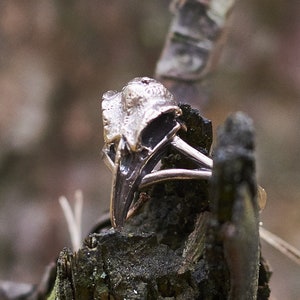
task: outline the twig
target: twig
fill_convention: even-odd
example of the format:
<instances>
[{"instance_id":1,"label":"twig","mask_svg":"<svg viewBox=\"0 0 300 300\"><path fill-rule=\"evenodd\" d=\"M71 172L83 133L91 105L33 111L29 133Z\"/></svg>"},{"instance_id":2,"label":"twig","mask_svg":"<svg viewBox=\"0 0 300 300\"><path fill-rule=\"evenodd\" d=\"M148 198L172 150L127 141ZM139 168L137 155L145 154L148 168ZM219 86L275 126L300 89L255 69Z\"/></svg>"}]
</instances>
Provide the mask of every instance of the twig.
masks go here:
<instances>
[{"instance_id":1,"label":"twig","mask_svg":"<svg viewBox=\"0 0 300 300\"><path fill-rule=\"evenodd\" d=\"M69 232L71 240L73 251L77 251L80 247L81 243L81 223L82 211L83 201L82 192L78 190L78 191L75 192L75 196L74 213L73 212L69 202L68 201L66 197L62 196L59 198L59 202L63 211L65 218L67 222Z\"/></svg>"}]
</instances>

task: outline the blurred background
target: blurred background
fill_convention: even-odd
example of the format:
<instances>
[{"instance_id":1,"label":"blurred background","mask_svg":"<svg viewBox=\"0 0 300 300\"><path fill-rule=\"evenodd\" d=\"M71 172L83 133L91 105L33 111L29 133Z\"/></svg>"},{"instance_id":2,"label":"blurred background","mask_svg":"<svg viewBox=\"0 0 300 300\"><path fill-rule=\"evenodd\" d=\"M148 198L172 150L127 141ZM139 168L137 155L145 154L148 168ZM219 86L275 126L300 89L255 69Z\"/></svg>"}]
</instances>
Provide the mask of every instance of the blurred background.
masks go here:
<instances>
[{"instance_id":1,"label":"blurred background","mask_svg":"<svg viewBox=\"0 0 300 300\"><path fill-rule=\"evenodd\" d=\"M82 189L84 197L83 228L85 235L100 215L108 209L111 176L101 159L101 149L103 144L100 102L103 92L112 89L119 90L127 82L137 76L152 76L163 45L172 16L168 11L169 1L142 1L138 0L122 1L96 1L2 0L0 4L0 273L0 279L37 283L47 264L54 259L62 248L71 245L66 224L58 202L58 197L64 195L72 202L76 189ZM300 249L300 134L300 2L277 0L244 0L239 2L234 11L227 40L218 68L213 76L209 101L201 109L206 117L212 120L215 131L231 112L241 110L252 116L256 128L258 181L268 192L267 205L261 217L265 227L285 239L296 247ZM299 299L300 289L300 267L262 242L263 255L270 263L274 272L271 281L273 299Z\"/></svg>"}]
</instances>

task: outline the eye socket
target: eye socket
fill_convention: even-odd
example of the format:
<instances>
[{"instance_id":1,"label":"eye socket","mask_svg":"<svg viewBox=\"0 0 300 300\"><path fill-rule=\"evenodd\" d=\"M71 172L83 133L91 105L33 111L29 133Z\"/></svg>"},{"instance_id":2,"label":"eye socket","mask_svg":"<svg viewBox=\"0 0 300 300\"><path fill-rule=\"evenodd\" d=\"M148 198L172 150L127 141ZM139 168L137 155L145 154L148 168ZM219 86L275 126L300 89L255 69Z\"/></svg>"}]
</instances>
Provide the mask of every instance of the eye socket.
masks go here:
<instances>
[{"instance_id":1,"label":"eye socket","mask_svg":"<svg viewBox=\"0 0 300 300\"><path fill-rule=\"evenodd\" d=\"M170 113L166 113L159 116L148 124L141 134L141 139L142 145L153 149L177 124L174 114Z\"/></svg>"},{"instance_id":2,"label":"eye socket","mask_svg":"<svg viewBox=\"0 0 300 300\"><path fill-rule=\"evenodd\" d=\"M116 151L116 147L117 147L115 143L111 143L109 147L109 149L107 153L107 154L109 157L113 162L115 161Z\"/></svg>"}]
</instances>

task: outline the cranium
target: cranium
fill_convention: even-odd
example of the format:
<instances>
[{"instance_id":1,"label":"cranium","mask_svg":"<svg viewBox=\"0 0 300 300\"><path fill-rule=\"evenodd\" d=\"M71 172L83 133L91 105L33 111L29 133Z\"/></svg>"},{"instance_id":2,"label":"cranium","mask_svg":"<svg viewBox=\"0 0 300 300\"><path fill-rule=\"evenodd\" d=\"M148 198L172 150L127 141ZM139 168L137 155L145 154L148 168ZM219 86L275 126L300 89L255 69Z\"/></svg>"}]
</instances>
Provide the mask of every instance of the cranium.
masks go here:
<instances>
[{"instance_id":1,"label":"cranium","mask_svg":"<svg viewBox=\"0 0 300 300\"><path fill-rule=\"evenodd\" d=\"M104 140L107 145L118 142L122 136L126 139L128 145L132 151L138 151L143 147L141 139L143 130L154 120L159 116L163 114L171 113L175 116L181 115L181 110L177 105L171 93L160 83L153 79L145 77L132 79L120 92L109 91L103 95L102 108L102 112L104 127Z\"/></svg>"}]
</instances>

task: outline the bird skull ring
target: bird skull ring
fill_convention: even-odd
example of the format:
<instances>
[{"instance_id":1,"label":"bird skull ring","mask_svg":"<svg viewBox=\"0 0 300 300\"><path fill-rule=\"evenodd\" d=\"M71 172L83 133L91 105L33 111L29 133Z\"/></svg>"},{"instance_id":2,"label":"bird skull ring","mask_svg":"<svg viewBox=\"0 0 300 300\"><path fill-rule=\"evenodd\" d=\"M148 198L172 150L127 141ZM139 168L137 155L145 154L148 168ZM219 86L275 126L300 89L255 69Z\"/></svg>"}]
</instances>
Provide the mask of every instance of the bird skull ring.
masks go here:
<instances>
[{"instance_id":1,"label":"bird skull ring","mask_svg":"<svg viewBox=\"0 0 300 300\"><path fill-rule=\"evenodd\" d=\"M178 131L183 125L177 119L182 113L173 96L162 84L155 80L147 77L139 77L132 80L123 88L121 92L109 91L103 95L102 108L102 113L104 129L104 143L103 151L106 162L113 174L110 208L110 215L112 226L120 230L124 225L128 212L133 201L135 192L140 188L155 183L173 179L207 179L211 176L212 160L186 143L176 135ZM199 163L200 168L195 170L175 169L152 171L163 156L168 146L172 146Z\"/></svg>"}]
</instances>

